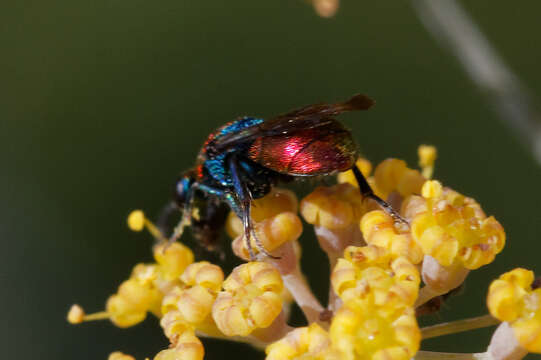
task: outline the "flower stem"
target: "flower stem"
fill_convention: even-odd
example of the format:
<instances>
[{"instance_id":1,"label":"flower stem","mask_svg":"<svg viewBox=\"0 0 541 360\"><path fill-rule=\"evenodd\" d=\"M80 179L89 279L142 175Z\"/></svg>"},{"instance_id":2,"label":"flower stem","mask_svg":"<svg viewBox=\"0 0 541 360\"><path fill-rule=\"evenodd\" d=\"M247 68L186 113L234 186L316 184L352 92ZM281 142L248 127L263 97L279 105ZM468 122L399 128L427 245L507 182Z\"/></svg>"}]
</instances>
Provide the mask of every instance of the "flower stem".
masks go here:
<instances>
[{"instance_id":1,"label":"flower stem","mask_svg":"<svg viewBox=\"0 0 541 360\"><path fill-rule=\"evenodd\" d=\"M98 312L90 314L84 316L84 321L91 321L98 320L109 319L110 318L110 314L108 312L104 311L100 312Z\"/></svg>"},{"instance_id":2,"label":"flower stem","mask_svg":"<svg viewBox=\"0 0 541 360\"><path fill-rule=\"evenodd\" d=\"M441 295L441 292L435 291L431 288L427 286L425 286L419 290L419 293L415 304L414 307L418 307L421 306L435 297Z\"/></svg>"},{"instance_id":3,"label":"flower stem","mask_svg":"<svg viewBox=\"0 0 541 360\"><path fill-rule=\"evenodd\" d=\"M500 322L489 314L481 316L472 318L464 319L446 323L439 324L432 326L426 327L421 329L422 337L424 339L426 339L461 332L492 326L497 324Z\"/></svg>"},{"instance_id":4,"label":"flower stem","mask_svg":"<svg viewBox=\"0 0 541 360\"><path fill-rule=\"evenodd\" d=\"M315 322L319 320L319 315L324 309L323 307L314 295L302 274L297 267L292 273L283 276L284 283L285 285L291 293L297 304L303 312L309 323Z\"/></svg>"},{"instance_id":5,"label":"flower stem","mask_svg":"<svg viewBox=\"0 0 541 360\"><path fill-rule=\"evenodd\" d=\"M416 360L491 360L492 358L490 354L486 352L484 353L451 353L439 352L423 351L419 351L414 358Z\"/></svg>"}]
</instances>

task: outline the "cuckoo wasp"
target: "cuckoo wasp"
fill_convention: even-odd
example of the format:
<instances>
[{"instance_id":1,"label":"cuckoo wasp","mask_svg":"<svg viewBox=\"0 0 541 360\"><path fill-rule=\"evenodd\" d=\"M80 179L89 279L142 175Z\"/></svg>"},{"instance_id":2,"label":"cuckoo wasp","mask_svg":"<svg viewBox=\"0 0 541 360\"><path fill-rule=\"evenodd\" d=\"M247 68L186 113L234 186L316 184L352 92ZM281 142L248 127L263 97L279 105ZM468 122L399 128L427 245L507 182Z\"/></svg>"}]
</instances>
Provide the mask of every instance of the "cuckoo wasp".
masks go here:
<instances>
[{"instance_id":1,"label":"cuckoo wasp","mask_svg":"<svg viewBox=\"0 0 541 360\"><path fill-rule=\"evenodd\" d=\"M332 104L323 103L306 106L266 120L254 117L241 117L222 126L208 136L199 153L194 167L183 174L176 184L174 205L170 210L176 208L182 212L182 219L170 237L170 241L176 241L181 235L185 226L190 225L197 240L207 247L212 246L224 225L230 208L242 220L246 244L253 261L255 257L250 240L253 235L258 251L272 257L262 246L255 233L250 214L252 200L265 196L277 182L288 182L299 178L329 175L348 170L353 171L363 197L372 199L397 220L405 222L392 207L374 193L355 163L358 156L358 150L351 133L334 117L344 112L369 109L375 103L368 96L358 94L346 101Z\"/></svg>"}]
</instances>

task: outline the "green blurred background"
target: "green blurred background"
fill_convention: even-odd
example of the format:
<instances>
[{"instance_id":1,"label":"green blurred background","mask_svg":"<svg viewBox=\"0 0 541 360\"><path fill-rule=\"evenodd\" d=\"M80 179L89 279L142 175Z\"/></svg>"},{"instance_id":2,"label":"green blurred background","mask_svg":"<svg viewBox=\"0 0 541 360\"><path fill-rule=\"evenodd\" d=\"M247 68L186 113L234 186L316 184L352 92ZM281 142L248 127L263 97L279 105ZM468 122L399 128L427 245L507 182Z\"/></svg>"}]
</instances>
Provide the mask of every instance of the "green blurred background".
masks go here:
<instances>
[{"instance_id":1,"label":"green blurred background","mask_svg":"<svg viewBox=\"0 0 541 360\"><path fill-rule=\"evenodd\" d=\"M344 115L343 121L351 127L365 154L376 162L395 155L415 166L418 143L436 144L440 152L435 176L461 192L473 196L504 225L509 238L506 248L493 264L472 273L461 296L451 299L442 312L422 322L432 323L486 313L484 299L490 279L518 265L539 271L540 237L541 171L531 155L500 121L454 59L437 46L418 21L407 1L344 1L338 15L330 20L318 17L311 7L299 0L219 1L141 0L45 1L19 0L0 4L0 170L0 235L3 245L0 264L1 308L0 347L6 359L106 359L109 352L120 349L141 358L151 356L168 344L156 320L149 317L143 324L126 330L115 329L108 321L72 326L65 322L66 310L76 301L90 311L99 310L136 262L151 260L149 236L131 233L125 226L125 217L133 208L141 208L154 217L170 197L172 183L179 172L191 166L202 140L216 127L242 114L268 116L317 101L342 99L361 91L377 99L377 106L370 112ZM480 0L462 2L506 60L536 95L541 93L539 1L502 2ZM482 352L490 338L490 329L423 342L424 350ZM305 269L309 269L314 288L324 298L327 284L316 279L328 277L325 261L316 244L309 227L303 236ZM244 345L205 340L207 360L228 357L262 359L263 355Z\"/></svg>"}]
</instances>

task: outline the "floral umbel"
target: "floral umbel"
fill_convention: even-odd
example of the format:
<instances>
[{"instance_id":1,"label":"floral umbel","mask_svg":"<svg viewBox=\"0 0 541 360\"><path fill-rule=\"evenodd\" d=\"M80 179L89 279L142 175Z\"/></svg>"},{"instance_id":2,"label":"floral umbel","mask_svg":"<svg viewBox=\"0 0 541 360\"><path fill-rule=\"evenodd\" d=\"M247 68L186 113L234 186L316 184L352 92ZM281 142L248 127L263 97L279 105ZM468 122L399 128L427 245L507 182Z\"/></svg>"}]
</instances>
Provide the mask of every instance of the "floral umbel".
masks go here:
<instances>
[{"instance_id":1,"label":"floral umbel","mask_svg":"<svg viewBox=\"0 0 541 360\"><path fill-rule=\"evenodd\" d=\"M504 274L490 285L487 300L489 315L422 328L418 327L417 318L433 310L433 302L460 286L471 271L491 263L505 245L505 230L494 217L486 215L476 201L432 180L436 151L433 146L420 146L419 151L420 170L410 169L403 160L387 159L374 167L367 159L359 159L357 164L378 196L387 200L408 223L397 222L370 200L361 198L351 172L340 173L337 185L317 188L298 203L295 193L277 187L266 197L254 201L253 219L259 239L276 258L258 254L257 261L250 261L243 237L242 224L234 214L229 215L226 230L232 239L233 252L244 262L226 275L220 266L195 258L191 249L180 243L167 244L163 235L141 211L131 212L127 225L136 232L146 228L157 240L153 263L135 265L129 277L107 301L104 311L87 315L79 305L73 305L68 314L68 322L75 324L91 320L108 319L119 327L129 327L142 322L149 313L159 318L163 333L171 345L154 356L154 360L198 360L204 357L203 337L212 337L244 342L265 351L268 360L344 359L349 360L463 359L518 360L530 352L541 353L541 283L531 271L519 268ZM298 240L303 230L301 217L313 227L321 248L328 256L331 269L328 304L322 305L312 292L300 267L301 246ZM433 337L499 324L485 352L473 354L436 353L420 350L420 340ZM303 310L307 325L294 328L287 323L293 301ZM117 351L110 354L109 360L134 360L132 356Z\"/></svg>"}]
</instances>

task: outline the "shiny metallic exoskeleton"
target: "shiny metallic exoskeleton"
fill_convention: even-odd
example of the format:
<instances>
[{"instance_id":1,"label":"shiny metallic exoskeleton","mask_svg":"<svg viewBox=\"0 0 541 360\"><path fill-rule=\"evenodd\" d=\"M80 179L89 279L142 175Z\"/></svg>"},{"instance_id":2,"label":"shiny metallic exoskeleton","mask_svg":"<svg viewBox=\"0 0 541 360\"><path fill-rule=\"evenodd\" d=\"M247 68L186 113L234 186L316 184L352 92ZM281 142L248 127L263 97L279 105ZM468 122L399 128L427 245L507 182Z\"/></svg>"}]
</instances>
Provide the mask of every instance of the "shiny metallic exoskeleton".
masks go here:
<instances>
[{"instance_id":1,"label":"shiny metallic exoskeleton","mask_svg":"<svg viewBox=\"0 0 541 360\"><path fill-rule=\"evenodd\" d=\"M253 236L259 251L269 256L255 235L250 214L252 200L265 196L277 182L287 182L302 177L325 176L348 170L353 170L363 196L374 200L396 219L403 220L387 203L375 195L355 163L358 156L358 150L350 132L334 117L344 112L369 109L374 103L368 96L358 94L346 101L332 104L325 103L310 105L266 120L254 117L242 117L224 125L209 135L198 155L195 167L184 173L176 184L174 205L182 212L182 220L171 237L171 241L176 240L182 233L184 227L190 224L196 238L206 247L212 247L225 223L229 207L243 222L246 243L252 260L255 256L249 240ZM191 216L197 208L197 217Z\"/></svg>"}]
</instances>

